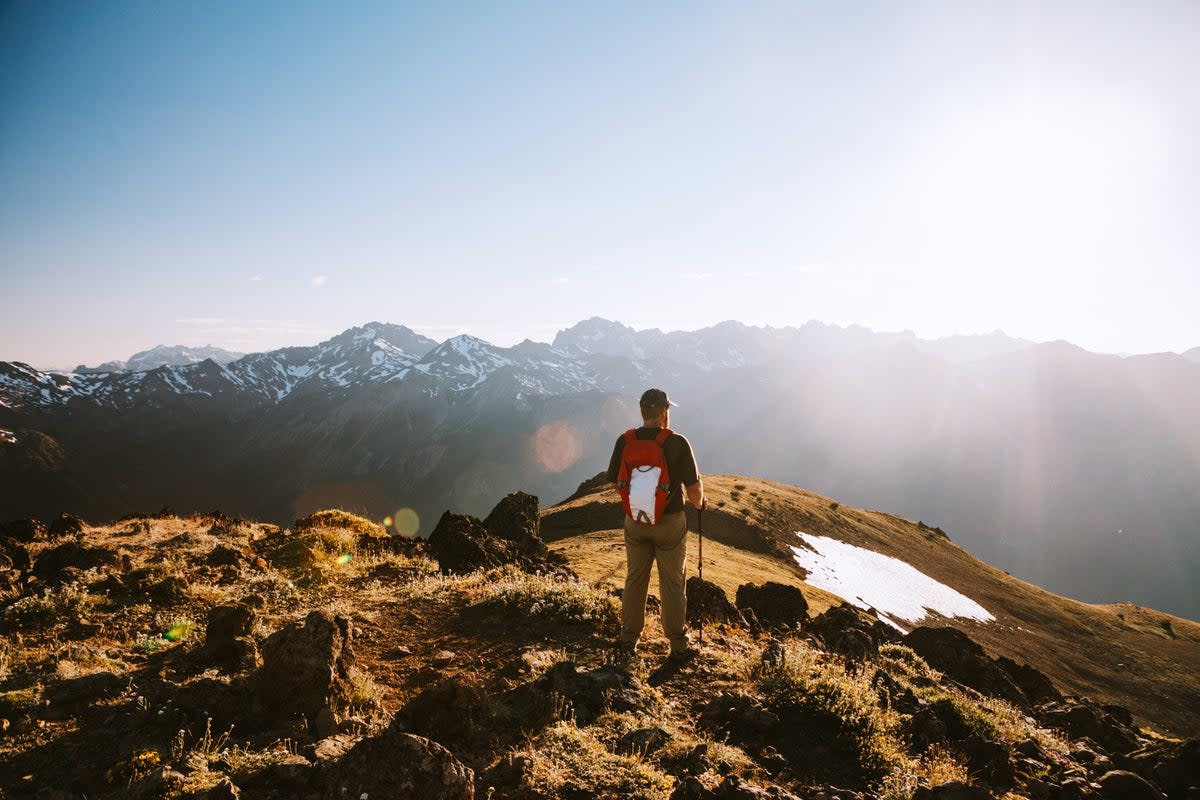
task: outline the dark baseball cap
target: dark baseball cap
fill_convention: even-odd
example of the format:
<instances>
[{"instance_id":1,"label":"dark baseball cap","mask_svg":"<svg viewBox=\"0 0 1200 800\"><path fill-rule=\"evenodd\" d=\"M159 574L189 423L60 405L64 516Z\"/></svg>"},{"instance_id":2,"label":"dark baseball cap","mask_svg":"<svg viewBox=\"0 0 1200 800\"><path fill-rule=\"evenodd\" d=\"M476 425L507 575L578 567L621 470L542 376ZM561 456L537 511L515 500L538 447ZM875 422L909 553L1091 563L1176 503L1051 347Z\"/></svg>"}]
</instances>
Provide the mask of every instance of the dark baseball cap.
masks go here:
<instances>
[{"instance_id":1,"label":"dark baseball cap","mask_svg":"<svg viewBox=\"0 0 1200 800\"><path fill-rule=\"evenodd\" d=\"M658 408L670 406L677 406L677 404L669 400L665 391L657 388L652 388L644 392L640 400L640 406L648 408Z\"/></svg>"}]
</instances>

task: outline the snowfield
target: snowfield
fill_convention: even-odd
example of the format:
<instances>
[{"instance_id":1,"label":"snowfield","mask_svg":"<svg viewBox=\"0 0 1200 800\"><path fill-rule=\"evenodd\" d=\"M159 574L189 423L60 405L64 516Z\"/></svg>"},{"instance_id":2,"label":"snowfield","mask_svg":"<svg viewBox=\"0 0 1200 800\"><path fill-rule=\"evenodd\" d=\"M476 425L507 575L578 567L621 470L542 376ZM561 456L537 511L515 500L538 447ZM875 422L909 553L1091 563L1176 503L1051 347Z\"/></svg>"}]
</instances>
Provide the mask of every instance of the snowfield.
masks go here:
<instances>
[{"instance_id":1,"label":"snowfield","mask_svg":"<svg viewBox=\"0 0 1200 800\"><path fill-rule=\"evenodd\" d=\"M922 573L903 561L830 538L797 532L797 536L811 548L792 547L797 563L808 571L807 583L830 592L863 609L874 608L881 620L903 630L898 622L917 624L932 611L946 617L961 617L986 622L994 620L994 616L973 600Z\"/></svg>"}]
</instances>

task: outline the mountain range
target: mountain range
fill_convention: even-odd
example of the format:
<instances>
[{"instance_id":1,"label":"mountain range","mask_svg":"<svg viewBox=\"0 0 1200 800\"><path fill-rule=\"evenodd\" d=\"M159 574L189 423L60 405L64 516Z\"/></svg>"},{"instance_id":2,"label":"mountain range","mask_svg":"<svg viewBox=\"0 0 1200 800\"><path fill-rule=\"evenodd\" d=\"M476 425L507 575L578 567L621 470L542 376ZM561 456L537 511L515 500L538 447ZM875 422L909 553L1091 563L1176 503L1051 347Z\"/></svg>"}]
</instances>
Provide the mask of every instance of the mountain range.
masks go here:
<instances>
[{"instance_id":1,"label":"mountain range","mask_svg":"<svg viewBox=\"0 0 1200 800\"><path fill-rule=\"evenodd\" d=\"M163 366L184 366L196 363L210 358L218 363L228 363L243 357L243 353L233 352L209 345L197 348L180 345L174 346L158 345L148 350L137 352L125 361L116 360L105 362L95 367L88 367L80 363L73 371L77 373L98 373L144 371Z\"/></svg>"},{"instance_id":2,"label":"mountain range","mask_svg":"<svg viewBox=\"0 0 1200 800\"><path fill-rule=\"evenodd\" d=\"M413 510L423 533L446 507L481 514L497 496L522 487L547 497L564 496L604 467L616 435L637 421L636 397L649 385L663 386L679 403L671 422L694 442L702 471L748 474L800 485L855 505L879 508L944 527L970 552L1023 578L1087 602L1131 601L1198 620L1200 605L1194 578L1200 566L1200 367L1196 354L1099 355L1063 342L1037 344L996 334L925 341L910 333L882 333L811 322L797 328L760 328L729 322L692 332L641 330L595 317L560 332L551 344L527 341L506 349L464 334L439 343L396 324L369 323L314 345L137 371L50 373L16 362L0 362L0 517L54 516L63 509L101 520L164 503L191 511L215 503L234 513L282 522L320 507L340 505L380 519Z\"/></svg>"}]
</instances>

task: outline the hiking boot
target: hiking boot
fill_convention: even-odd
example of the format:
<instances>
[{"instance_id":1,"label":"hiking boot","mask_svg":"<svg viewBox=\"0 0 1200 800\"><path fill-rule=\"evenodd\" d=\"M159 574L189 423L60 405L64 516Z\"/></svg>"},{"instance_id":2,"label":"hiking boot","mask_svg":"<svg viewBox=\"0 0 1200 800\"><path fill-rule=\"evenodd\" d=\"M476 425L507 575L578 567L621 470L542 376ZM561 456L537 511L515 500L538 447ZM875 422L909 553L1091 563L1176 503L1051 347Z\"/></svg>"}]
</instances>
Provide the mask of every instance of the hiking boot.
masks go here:
<instances>
[{"instance_id":1,"label":"hiking boot","mask_svg":"<svg viewBox=\"0 0 1200 800\"><path fill-rule=\"evenodd\" d=\"M693 659L701 653L700 649L690 644L680 650L669 653L668 660L673 663L685 663Z\"/></svg>"}]
</instances>

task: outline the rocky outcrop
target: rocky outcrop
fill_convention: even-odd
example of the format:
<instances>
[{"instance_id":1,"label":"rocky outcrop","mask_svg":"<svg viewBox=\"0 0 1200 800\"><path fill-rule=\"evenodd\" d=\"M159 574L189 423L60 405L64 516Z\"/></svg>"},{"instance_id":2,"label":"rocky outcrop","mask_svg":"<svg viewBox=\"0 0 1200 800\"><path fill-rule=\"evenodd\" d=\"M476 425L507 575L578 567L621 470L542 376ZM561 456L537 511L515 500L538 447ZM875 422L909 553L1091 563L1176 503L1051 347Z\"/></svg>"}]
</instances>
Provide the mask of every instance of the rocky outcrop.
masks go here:
<instances>
[{"instance_id":1,"label":"rocky outcrop","mask_svg":"<svg viewBox=\"0 0 1200 800\"><path fill-rule=\"evenodd\" d=\"M877 656L880 644L899 642L900 633L885 623L848 603L843 603L808 621L803 629L820 639L828 650L838 653L854 660L863 660Z\"/></svg>"},{"instance_id":2,"label":"rocky outcrop","mask_svg":"<svg viewBox=\"0 0 1200 800\"><path fill-rule=\"evenodd\" d=\"M1100 706L1086 701L1078 701L1072 704L1051 703L1038 707L1036 714L1039 721L1048 726L1059 729L1073 738L1088 738L1110 753L1128 754L1140 747L1136 731L1124 724L1115 716Z\"/></svg>"},{"instance_id":3,"label":"rocky outcrop","mask_svg":"<svg viewBox=\"0 0 1200 800\"><path fill-rule=\"evenodd\" d=\"M983 648L958 629L947 627L918 627L904 638L904 643L911 648L931 666L958 682L982 692L1008 701L1025 709L1034 705L1005 669L987 655ZM1031 667L1016 668L1023 681L1039 694L1056 694L1047 679Z\"/></svg>"},{"instance_id":4,"label":"rocky outcrop","mask_svg":"<svg viewBox=\"0 0 1200 800\"><path fill-rule=\"evenodd\" d=\"M736 606L744 612L750 610L761 625L765 627L795 627L801 625L808 617L808 604L800 589L792 586L769 581L760 586L751 583L739 586L736 593Z\"/></svg>"},{"instance_id":5,"label":"rocky outcrop","mask_svg":"<svg viewBox=\"0 0 1200 800\"><path fill-rule=\"evenodd\" d=\"M351 668L354 662L351 626L349 619L318 610L310 612L302 624L292 623L275 632L264 643L262 649L263 664L256 676L258 694L269 713L276 719L297 715L313 720L327 705L327 698L346 691L351 678Z\"/></svg>"},{"instance_id":6,"label":"rocky outcrop","mask_svg":"<svg viewBox=\"0 0 1200 800\"><path fill-rule=\"evenodd\" d=\"M474 800L474 773L443 746L426 738L406 732L394 721L382 734L359 741L346 755L325 771L323 800L344 800L348 798L420 798L424 800Z\"/></svg>"},{"instance_id":7,"label":"rocky outcrop","mask_svg":"<svg viewBox=\"0 0 1200 800\"><path fill-rule=\"evenodd\" d=\"M695 576L687 579L685 587L687 609L686 616L688 624L711 623L724 623L734 625L745 626L746 622L741 612L728 598L724 590L715 584Z\"/></svg>"},{"instance_id":8,"label":"rocky outcrop","mask_svg":"<svg viewBox=\"0 0 1200 800\"><path fill-rule=\"evenodd\" d=\"M567 572L562 555L549 552L539 535L538 502L536 497L520 492L513 492L498 503L483 522L472 516L445 512L428 538L427 543L443 572L460 574L507 564L513 564L528 571L546 571Z\"/></svg>"}]
</instances>

